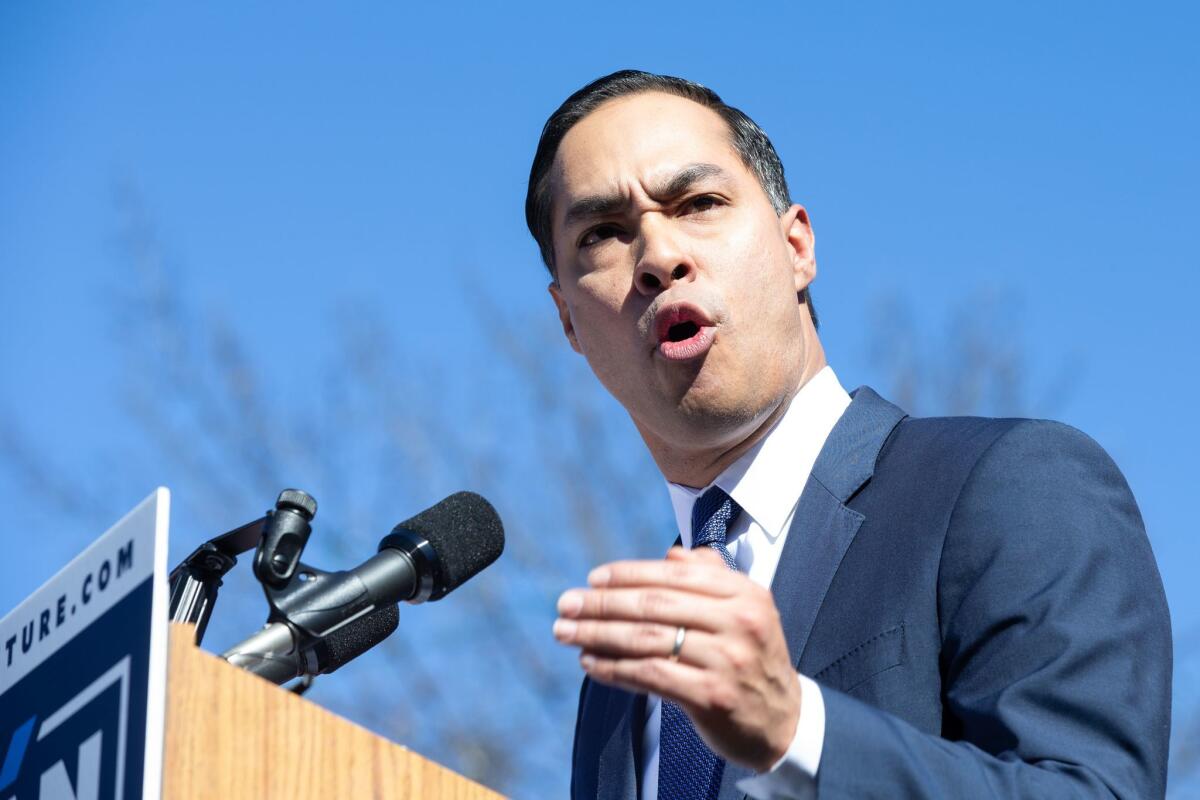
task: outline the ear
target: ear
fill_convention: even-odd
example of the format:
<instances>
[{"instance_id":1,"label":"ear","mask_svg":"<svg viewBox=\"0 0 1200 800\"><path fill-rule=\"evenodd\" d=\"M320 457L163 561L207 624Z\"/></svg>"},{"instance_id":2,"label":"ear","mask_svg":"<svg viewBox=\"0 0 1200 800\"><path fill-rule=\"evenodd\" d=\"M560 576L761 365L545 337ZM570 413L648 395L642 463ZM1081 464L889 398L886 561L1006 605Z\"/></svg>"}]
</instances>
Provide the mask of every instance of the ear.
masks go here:
<instances>
[{"instance_id":1,"label":"ear","mask_svg":"<svg viewBox=\"0 0 1200 800\"><path fill-rule=\"evenodd\" d=\"M791 255L796 293L800 292L807 288L816 277L815 246L815 239L806 209L800 205L792 205L779 220Z\"/></svg>"},{"instance_id":2,"label":"ear","mask_svg":"<svg viewBox=\"0 0 1200 800\"><path fill-rule=\"evenodd\" d=\"M575 352L582 353L578 340L575 333L568 306L557 283L552 281L548 286L548 290L557 308L564 334Z\"/></svg>"}]
</instances>

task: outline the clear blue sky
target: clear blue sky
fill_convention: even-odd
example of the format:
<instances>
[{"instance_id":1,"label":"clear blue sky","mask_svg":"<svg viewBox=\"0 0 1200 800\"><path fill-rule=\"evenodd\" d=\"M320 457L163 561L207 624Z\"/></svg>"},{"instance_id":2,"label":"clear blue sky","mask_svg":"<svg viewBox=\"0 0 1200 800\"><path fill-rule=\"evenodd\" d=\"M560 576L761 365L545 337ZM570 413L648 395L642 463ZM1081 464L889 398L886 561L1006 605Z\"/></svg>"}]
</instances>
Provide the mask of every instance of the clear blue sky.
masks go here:
<instances>
[{"instance_id":1,"label":"clear blue sky","mask_svg":"<svg viewBox=\"0 0 1200 800\"><path fill-rule=\"evenodd\" d=\"M271 378L288 381L288 352L326 349L327 308L368 296L388 308L406 345L453 370L472 370L484 332L458 318L463 275L505 308L550 313L543 274L523 224L523 190L541 122L568 93L599 74L630 66L683 75L708 84L753 116L771 135L787 167L794 198L809 208L817 235L820 272L815 291L829 357L846 386L884 382L868 356L873 303L897 295L932 329L982 287L1019 310L1011 328L997 333L1023 343L1033 388L1049 386L1064 363L1079 368L1069 392L1048 411L1091 434L1116 458L1138 497L1168 591L1187 696L1195 698L1200 655L1200 541L1190 508L1200 434L1195 414L1200 195L1199 15L1193 4L854 4L854 11L796 4L492 4L403 7L399 4L356 4L354 14L314 4L62 4L8 1L0 11L0 412L53 461L73 470L123 468L101 458L133 435L117 383L122 373L108 303L117 277L115 183L136 183L198 306L234 320ZM0 614L13 606L98 531L73 531L56 509L34 508L18 476L0 471L4 558L0 563ZM130 507L162 479L146 470L143 492L110 499L115 509Z\"/></svg>"}]
</instances>

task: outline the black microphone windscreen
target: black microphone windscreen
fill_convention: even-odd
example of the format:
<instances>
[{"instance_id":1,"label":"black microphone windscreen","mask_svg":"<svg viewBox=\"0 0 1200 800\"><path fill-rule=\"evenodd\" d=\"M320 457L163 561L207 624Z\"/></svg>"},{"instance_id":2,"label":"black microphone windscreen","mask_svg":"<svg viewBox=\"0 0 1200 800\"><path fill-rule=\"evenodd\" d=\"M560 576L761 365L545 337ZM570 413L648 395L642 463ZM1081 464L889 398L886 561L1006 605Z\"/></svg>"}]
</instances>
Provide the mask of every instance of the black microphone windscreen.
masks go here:
<instances>
[{"instance_id":1,"label":"black microphone windscreen","mask_svg":"<svg viewBox=\"0 0 1200 800\"><path fill-rule=\"evenodd\" d=\"M504 545L503 525L493 506L484 498L476 493L463 491L454 494L397 526L419 534L431 544L440 562L442 574L429 600L438 600L495 561L502 553Z\"/></svg>"},{"instance_id":2,"label":"black microphone windscreen","mask_svg":"<svg viewBox=\"0 0 1200 800\"><path fill-rule=\"evenodd\" d=\"M399 610L396 603L376 609L365 616L341 627L319 641L314 648L320 673L328 674L362 654L391 635L398 627Z\"/></svg>"}]
</instances>

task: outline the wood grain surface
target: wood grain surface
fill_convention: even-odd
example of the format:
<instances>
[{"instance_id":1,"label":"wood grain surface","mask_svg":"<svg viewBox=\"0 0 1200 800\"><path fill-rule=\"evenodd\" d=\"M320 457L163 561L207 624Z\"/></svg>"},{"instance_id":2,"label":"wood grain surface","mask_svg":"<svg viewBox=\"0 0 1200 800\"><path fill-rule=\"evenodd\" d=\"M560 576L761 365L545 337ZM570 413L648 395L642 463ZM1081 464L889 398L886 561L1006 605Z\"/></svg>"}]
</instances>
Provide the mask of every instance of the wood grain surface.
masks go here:
<instances>
[{"instance_id":1,"label":"wood grain surface","mask_svg":"<svg viewBox=\"0 0 1200 800\"><path fill-rule=\"evenodd\" d=\"M163 797L172 800L207 798L226 800L285 798L289 800L360 798L442 800L501 800L498 794L268 682L236 668L193 645L194 630L191 626L171 625L169 652Z\"/></svg>"}]
</instances>

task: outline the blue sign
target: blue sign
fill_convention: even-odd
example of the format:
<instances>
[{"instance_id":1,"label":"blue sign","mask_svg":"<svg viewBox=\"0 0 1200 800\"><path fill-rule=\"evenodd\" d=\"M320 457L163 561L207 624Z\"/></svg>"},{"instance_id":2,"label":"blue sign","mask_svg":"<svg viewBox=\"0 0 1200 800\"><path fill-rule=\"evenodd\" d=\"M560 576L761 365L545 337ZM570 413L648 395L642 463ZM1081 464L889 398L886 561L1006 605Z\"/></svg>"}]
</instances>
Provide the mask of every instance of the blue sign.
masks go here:
<instances>
[{"instance_id":1,"label":"blue sign","mask_svg":"<svg viewBox=\"0 0 1200 800\"><path fill-rule=\"evenodd\" d=\"M157 797L160 792L166 657L166 541L169 494L160 488L0 622L0 800L124 800L128 798Z\"/></svg>"}]
</instances>

